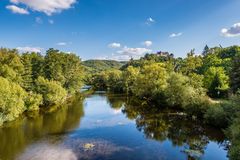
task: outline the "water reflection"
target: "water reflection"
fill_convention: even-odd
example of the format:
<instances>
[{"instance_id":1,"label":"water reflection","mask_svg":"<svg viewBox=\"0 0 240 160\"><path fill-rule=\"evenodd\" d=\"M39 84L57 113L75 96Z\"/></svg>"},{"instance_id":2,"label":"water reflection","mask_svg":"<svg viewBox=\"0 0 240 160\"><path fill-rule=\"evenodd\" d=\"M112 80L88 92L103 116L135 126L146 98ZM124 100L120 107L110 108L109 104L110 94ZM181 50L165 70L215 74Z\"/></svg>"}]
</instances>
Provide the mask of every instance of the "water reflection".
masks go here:
<instances>
[{"instance_id":1,"label":"water reflection","mask_svg":"<svg viewBox=\"0 0 240 160\"><path fill-rule=\"evenodd\" d=\"M72 150L61 146L45 143L38 143L40 144L35 144L30 147L28 148L30 148L18 157L17 156L17 160L77 160L77 156L75 154Z\"/></svg>"},{"instance_id":2,"label":"water reflection","mask_svg":"<svg viewBox=\"0 0 240 160\"><path fill-rule=\"evenodd\" d=\"M27 146L35 141L39 140L39 139L48 135L57 134L64 134L64 132L70 131L79 126L81 117L84 115L82 101L82 96L77 96L69 102L72 105L67 105L67 104L57 111L52 113L46 114L41 114L30 118L26 118L22 120L18 120L14 122L7 124L4 128L0 128L0 159L8 160L14 159L16 155L22 152Z\"/></svg>"},{"instance_id":3,"label":"water reflection","mask_svg":"<svg viewBox=\"0 0 240 160\"><path fill-rule=\"evenodd\" d=\"M181 146L183 147L182 151L188 155L188 159L197 159L203 156L206 148L210 141L218 143L220 145L224 145L224 136L222 132L218 130L205 125L201 122L196 120L189 120L185 115L180 112L169 110L161 110L157 108L149 106L143 105L135 99L130 98L126 102L124 106L123 111L127 116L127 117L131 119L135 119L136 123L136 126L138 130L143 132L146 138L153 139L162 142L168 140L170 140L173 146Z\"/></svg>"},{"instance_id":4,"label":"water reflection","mask_svg":"<svg viewBox=\"0 0 240 160\"><path fill-rule=\"evenodd\" d=\"M127 100L127 97L123 95L119 94L120 95L114 94L107 94L107 101L111 108L116 109L114 110L118 110L121 109Z\"/></svg>"},{"instance_id":5,"label":"water reflection","mask_svg":"<svg viewBox=\"0 0 240 160\"><path fill-rule=\"evenodd\" d=\"M34 114L28 118L11 123L0 130L0 160L10 160L14 159L23 160L32 159L43 160L47 159L54 160L74 160L79 159L98 160L100 159L105 160L160 160L164 159L168 160L199 159L214 159L223 160L227 159L226 153L221 146L224 142L224 137L221 131L209 127L198 121L190 121L182 114L175 111L167 110L160 110L154 107L144 105L144 103L133 98L122 95L116 95L99 93L87 96L83 101L82 96L77 96L67 105L63 107L56 112L34 116ZM93 146L88 149L84 146Z\"/></svg>"}]
</instances>

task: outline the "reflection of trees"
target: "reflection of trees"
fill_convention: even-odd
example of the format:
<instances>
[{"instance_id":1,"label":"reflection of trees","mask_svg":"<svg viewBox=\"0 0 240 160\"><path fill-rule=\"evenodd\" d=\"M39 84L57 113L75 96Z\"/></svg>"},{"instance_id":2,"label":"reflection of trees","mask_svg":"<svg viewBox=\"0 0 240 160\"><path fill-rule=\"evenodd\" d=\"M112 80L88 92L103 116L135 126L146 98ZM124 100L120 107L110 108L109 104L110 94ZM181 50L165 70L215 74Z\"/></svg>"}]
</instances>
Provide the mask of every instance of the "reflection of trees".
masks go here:
<instances>
[{"instance_id":1,"label":"reflection of trees","mask_svg":"<svg viewBox=\"0 0 240 160\"><path fill-rule=\"evenodd\" d=\"M0 128L0 159L6 160L10 159L14 159L15 155L19 153L29 144L33 141L40 139L46 135L55 134L60 134L78 127L81 118L84 114L82 100L82 96L77 96L72 98L69 102L55 112L36 116L35 117L16 121L3 128Z\"/></svg>"},{"instance_id":2,"label":"reflection of trees","mask_svg":"<svg viewBox=\"0 0 240 160\"><path fill-rule=\"evenodd\" d=\"M175 111L167 110L161 110L155 107L147 106L141 104L135 100L130 98L124 107L123 111L127 116L128 118L136 120L136 126L138 130L143 132L147 138L154 139L159 141L163 141L168 139L171 140L172 144L178 146L184 146L186 150L191 151L195 151L198 153L203 154L206 147L210 140L213 141L222 142L224 138L221 133L220 135L215 134L220 132L217 131L204 125L204 124L198 121L189 120L186 116ZM188 158L191 159L191 157Z\"/></svg>"},{"instance_id":3,"label":"reflection of trees","mask_svg":"<svg viewBox=\"0 0 240 160\"><path fill-rule=\"evenodd\" d=\"M117 94L113 95L109 94L107 96L107 100L111 107L111 108L116 109L120 109L122 107L126 100L126 97L122 95L115 95Z\"/></svg>"}]
</instances>

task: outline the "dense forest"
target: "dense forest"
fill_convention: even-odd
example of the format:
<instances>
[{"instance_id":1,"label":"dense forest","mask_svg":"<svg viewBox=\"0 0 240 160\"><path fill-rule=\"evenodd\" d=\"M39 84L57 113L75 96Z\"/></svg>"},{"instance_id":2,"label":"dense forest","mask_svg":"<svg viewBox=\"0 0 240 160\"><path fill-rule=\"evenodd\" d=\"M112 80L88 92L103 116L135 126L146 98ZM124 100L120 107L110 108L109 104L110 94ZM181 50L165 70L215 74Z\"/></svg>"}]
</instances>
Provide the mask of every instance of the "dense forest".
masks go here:
<instances>
[{"instance_id":1,"label":"dense forest","mask_svg":"<svg viewBox=\"0 0 240 160\"><path fill-rule=\"evenodd\" d=\"M51 108L51 106L61 105L68 97L78 92L83 84L91 85L94 90L105 90L114 93L122 93L142 100L144 104L149 104L153 107L162 108L170 108L178 110L191 119L201 119L207 124L223 129L229 140L229 155L231 159L238 159L240 156L240 55L240 46L233 46L225 48L219 47L210 48L206 46L201 54L196 54L195 50L191 50L185 58L175 58L174 55L167 52L162 52L147 54L143 57L137 60L132 59L127 62L123 62L100 60L92 60L81 62L80 58L74 54L69 54L53 49L47 50L45 54L35 53L20 53L14 49L0 49L0 126L5 122L14 120L25 112L38 111L43 108Z\"/></svg>"},{"instance_id":2,"label":"dense forest","mask_svg":"<svg viewBox=\"0 0 240 160\"><path fill-rule=\"evenodd\" d=\"M230 141L229 146L229 155L231 159L238 159L240 156L240 92L240 46L233 46L225 48L219 47L210 48L206 45L202 53L198 55L193 49L187 54L186 58L174 58L174 55L167 52L159 52L155 54L147 54L139 60L131 60L119 69L114 69L108 70L92 75L92 77L88 79L88 84L92 86L96 89L102 89L117 93L124 93L142 99L144 102L156 107L167 107L181 110L183 112L190 118L196 119L203 119L208 124L223 129Z\"/></svg>"},{"instance_id":3,"label":"dense forest","mask_svg":"<svg viewBox=\"0 0 240 160\"><path fill-rule=\"evenodd\" d=\"M49 107L62 104L68 97L78 91L82 85L83 71L83 67L80 58L74 54L69 54L52 49L47 50L45 56L39 53L20 53L14 49L8 49L2 48L0 51L0 125L7 121L11 121L15 119L25 112L37 111L41 108L49 108Z\"/></svg>"}]
</instances>

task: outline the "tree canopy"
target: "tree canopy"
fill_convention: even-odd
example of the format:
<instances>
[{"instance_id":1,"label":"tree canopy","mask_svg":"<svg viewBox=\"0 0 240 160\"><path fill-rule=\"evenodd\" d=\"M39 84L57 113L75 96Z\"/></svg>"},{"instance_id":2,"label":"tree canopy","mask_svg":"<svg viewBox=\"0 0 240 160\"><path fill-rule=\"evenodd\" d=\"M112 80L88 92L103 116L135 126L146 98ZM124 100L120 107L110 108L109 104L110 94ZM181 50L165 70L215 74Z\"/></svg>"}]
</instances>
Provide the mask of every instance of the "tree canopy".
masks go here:
<instances>
[{"instance_id":1,"label":"tree canopy","mask_svg":"<svg viewBox=\"0 0 240 160\"><path fill-rule=\"evenodd\" d=\"M64 53L54 49L50 49L46 51L46 55L44 57L41 53L20 53L14 49L1 48L0 51L0 99L0 123L13 120L23 113L25 111L34 111L39 110L40 107L48 107L52 105L56 105L60 104L67 98L67 94L72 94L79 91L83 83L84 72L83 67L81 63L81 59L77 55L73 54Z\"/></svg>"}]
</instances>

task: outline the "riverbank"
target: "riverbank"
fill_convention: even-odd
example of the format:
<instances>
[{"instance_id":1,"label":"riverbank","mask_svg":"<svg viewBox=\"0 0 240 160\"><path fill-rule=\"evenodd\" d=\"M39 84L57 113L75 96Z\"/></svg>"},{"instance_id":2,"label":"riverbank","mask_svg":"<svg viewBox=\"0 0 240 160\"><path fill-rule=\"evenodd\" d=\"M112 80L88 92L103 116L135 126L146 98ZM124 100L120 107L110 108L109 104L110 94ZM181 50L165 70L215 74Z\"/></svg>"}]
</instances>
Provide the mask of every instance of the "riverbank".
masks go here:
<instances>
[{"instance_id":1,"label":"riverbank","mask_svg":"<svg viewBox=\"0 0 240 160\"><path fill-rule=\"evenodd\" d=\"M77 55L65 53L58 50L50 49L46 51L46 54L42 54L33 52L20 53L14 49L1 48L0 51L0 125L6 122L14 120L26 112L36 112L45 108L56 108L56 106L63 104L68 96L76 93L82 87L84 72L81 63L81 59Z\"/></svg>"}]
</instances>

